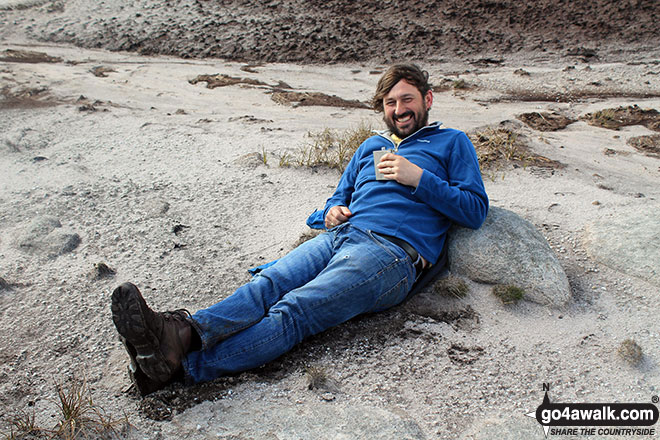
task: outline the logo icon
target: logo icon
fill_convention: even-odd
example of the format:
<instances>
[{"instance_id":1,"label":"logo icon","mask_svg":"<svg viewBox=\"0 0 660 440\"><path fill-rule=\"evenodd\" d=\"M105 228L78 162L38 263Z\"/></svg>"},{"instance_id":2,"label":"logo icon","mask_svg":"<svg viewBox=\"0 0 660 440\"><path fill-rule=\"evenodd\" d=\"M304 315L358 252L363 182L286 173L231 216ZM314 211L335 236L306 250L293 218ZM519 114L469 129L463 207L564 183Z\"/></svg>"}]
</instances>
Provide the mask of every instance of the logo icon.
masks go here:
<instances>
[{"instance_id":1,"label":"logo icon","mask_svg":"<svg viewBox=\"0 0 660 440\"><path fill-rule=\"evenodd\" d=\"M655 404L658 400L657 396L653 396L652 403L555 403L551 402L548 393L550 384L542 384L545 392L543 401L534 412L527 413L526 415L535 419L542 425L546 438L551 435L655 435L656 428L646 428L656 424L659 417L659 411Z\"/></svg>"}]
</instances>

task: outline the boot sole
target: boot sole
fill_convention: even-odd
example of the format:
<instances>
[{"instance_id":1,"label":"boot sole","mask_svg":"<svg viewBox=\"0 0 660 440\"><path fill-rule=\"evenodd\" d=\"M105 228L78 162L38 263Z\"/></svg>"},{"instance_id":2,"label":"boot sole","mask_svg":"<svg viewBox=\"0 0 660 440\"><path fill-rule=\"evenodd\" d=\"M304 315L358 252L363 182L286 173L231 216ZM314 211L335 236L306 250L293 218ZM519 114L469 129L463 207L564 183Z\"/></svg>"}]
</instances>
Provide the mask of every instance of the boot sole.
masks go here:
<instances>
[{"instance_id":1,"label":"boot sole","mask_svg":"<svg viewBox=\"0 0 660 440\"><path fill-rule=\"evenodd\" d=\"M120 336L126 341L125 345L131 359L147 377L153 381L165 384L172 378L173 374L165 358L160 351L160 342L157 336L150 329L147 323L146 315L149 309L145 301L136 286L129 283L125 283L115 289L112 294L112 304L111 308L114 323ZM134 352L132 353L128 346L133 348Z\"/></svg>"},{"instance_id":2,"label":"boot sole","mask_svg":"<svg viewBox=\"0 0 660 440\"><path fill-rule=\"evenodd\" d=\"M130 363L127 369L131 381L138 391L141 396L143 397L162 388L163 384L148 377L141 368L137 362L136 355L137 357L137 352L133 346L122 336L120 336L120 340L123 344L130 358Z\"/></svg>"}]
</instances>

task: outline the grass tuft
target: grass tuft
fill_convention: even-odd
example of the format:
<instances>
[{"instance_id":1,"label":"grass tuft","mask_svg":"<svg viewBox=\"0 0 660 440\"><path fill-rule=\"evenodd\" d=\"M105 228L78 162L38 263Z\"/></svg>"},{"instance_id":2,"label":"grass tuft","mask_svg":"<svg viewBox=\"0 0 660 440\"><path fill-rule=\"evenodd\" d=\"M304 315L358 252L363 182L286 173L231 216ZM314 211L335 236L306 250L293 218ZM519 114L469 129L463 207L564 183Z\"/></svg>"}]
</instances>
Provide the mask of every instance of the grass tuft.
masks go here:
<instances>
[{"instance_id":1,"label":"grass tuft","mask_svg":"<svg viewBox=\"0 0 660 440\"><path fill-rule=\"evenodd\" d=\"M641 361L643 357L643 352L641 347L632 339L625 339L620 345L618 349L618 353L621 358L628 363L633 366L638 365Z\"/></svg>"},{"instance_id":2,"label":"grass tuft","mask_svg":"<svg viewBox=\"0 0 660 440\"><path fill-rule=\"evenodd\" d=\"M45 436L49 434L41 429L36 425L34 412L31 413L23 411L16 415L10 422L10 431L7 433L2 433L2 438L5 440L33 439L46 438Z\"/></svg>"},{"instance_id":3,"label":"grass tuft","mask_svg":"<svg viewBox=\"0 0 660 440\"><path fill-rule=\"evenodd\" d=\"M454 89L463 90L470 88L469 87L468 83L463 79L458 79L453 82L453 87Z\"/></svg>"},{"instance_id":4,"label":"grass tuft","mask_svg":"<svg viewBox=\"0 0 660 440\"><path fill-rule=\"evenodd\" d=\"M525 293L523 289L519 287L512 285L495 285L492 290L493 294L501 300L503 304L514 304L518 302L523 299Z\"/></svg>"},{"instance_id":5,"label":"grass tuft","mask_svg":"<svg viewBox=\"0 0 660 440\"><path fill-rule=\"evenodd\" d=\"M315 367L306 367L305 371L307 379L308 385L309 390L319 389L323 389L327 388L329 377L326 370L321 367Z\"/></svg>"},{"instance_id":6,"label":"grass tuft","mask_svg":"<svg viewBox=\"0 0 660 440\"><path fill-rule=\"evenodd\" d=\"M490 127L472 134L470 137L475 147L480 164L485 167L489 167L502 162L519 161L525 162L528 158L528 155L519 141L519 135L511 130L503 128L492 128Z\"/></svg>"},{"instance_id":7,"label":"grass tuft","mask_svg":"<svg viewBox=\"0 0 660 440\"><path fill-rule=\"evenodd\" d=\"M300 167L314 167L323 166L343 172L346 166L357 149L366 139L373 135L371 125L363 121L356 127L340 132L326 128L320 132L314 133L312 132L308 133L309 140L306 144L299 148L295 156L290 156L286 155L279 161L287 166L290 164Z\"/></svg>"},{"instance_id":8,"label":"grass tuft","mask_svg":"<svg viewBox=\"0 0 660 440\"><path fill-rule=\"evenodd\" d=\"M468 286L464 280L458 277L450 275L450 276L441 279L434 283L432 287L433 292L440 295L445 296L451 296L457 298L464 298L468 294L469 290Z\"/></svg>"},{"instance_id":9,"label":"grass tuft","mask_svg":"<svg viewBox=\"0 0 660 440\"><path fill-rule=\"evenodd\" d=\"M482 170L482 174L485 175L491 174L492 178L508 164L525 167L532 166L549 169L562 168L566 166L558 162L547 158L543 156L531 153L528 146L521 135L512 129L504 127L486 127L469 133L469 137L473 144ZM490 173L483 173L486 169Z\"/></svg>"},{"instance_id":10,"label":"grass tuft","mask_svg":"<svg viewBox=\"0 0 660 440\"><path fill-rule=\"evenodd\" d=\"M0 434L5 440L75 440L85 439L104 440L118 440L126 437L129 426L127 418L115 420L105 414L104 410L94 404L88 390L85 380L81 380L74 377L67 386L62 383L56 385L57 399L55 403L59 411L54 417L58 420L54 428L48 429L37 426L34 414L23 412L15 416L10 422L10 432Z\"/></svg>"}]
</instances>

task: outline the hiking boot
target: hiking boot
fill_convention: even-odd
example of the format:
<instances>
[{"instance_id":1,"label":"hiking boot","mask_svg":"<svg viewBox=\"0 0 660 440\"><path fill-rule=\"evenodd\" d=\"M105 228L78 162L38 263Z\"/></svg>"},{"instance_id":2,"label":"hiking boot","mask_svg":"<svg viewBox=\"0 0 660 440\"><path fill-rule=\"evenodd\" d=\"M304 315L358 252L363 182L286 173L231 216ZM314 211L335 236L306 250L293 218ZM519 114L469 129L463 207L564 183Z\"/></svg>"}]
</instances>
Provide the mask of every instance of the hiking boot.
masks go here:
<instances>
[{"instance_id":1,"label":"hiking boot","mask_svg":"<svg viewBox=\"0 0 660 440\"><path fill-rule=\"evenodd\" d=\"M130 362L127 368L128 375L132 383L135 387L140 395L143 397L164 387L168 383L162 383L149 378L142 370L137 362L136 355L137 357L137 351L124 337L120 336L120 340L123 344L130 358Z\"/></svg>"},{"instance_id":2,"label":"hiking boot","mask_svg":"<svg viewBox=\"0 0 660 440\"><path fill-rule=\"evenodd\" d=\"M164 387L178 377L182 371L182 360L190 348L193 330L189 320L190 314L184 310L158 313L149 308L137 287L130 283L124 283L112 292L112 308L113 321L131 359L129 374L139 391L143 395Z\"/></svg>"}]
</instances>

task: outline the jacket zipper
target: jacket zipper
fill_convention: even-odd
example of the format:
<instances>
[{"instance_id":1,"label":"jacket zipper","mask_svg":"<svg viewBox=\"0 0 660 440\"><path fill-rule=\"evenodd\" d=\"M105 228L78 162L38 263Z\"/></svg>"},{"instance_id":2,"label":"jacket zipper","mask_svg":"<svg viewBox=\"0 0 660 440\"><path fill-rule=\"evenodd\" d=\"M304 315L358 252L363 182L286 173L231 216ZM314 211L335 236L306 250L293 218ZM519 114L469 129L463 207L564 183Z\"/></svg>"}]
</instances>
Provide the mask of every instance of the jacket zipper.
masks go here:
<instances>
[{"instance_id":1,"label":"jacket zipper","mask_svg":"<svg viewBox=\"0 0 660 440\"><path fill-rule=\"evenodd\" d=\"M428 128L436 128L440 126L442 124L437 123L433 123L433 124L422 127L412 134L403 139L398 145L388 136L381 132L378 133L378 135L388 140L394 147L393 152L397 153L399 148L403 143L412 138L420 132Z\"/></svg>"}]
</instances>

